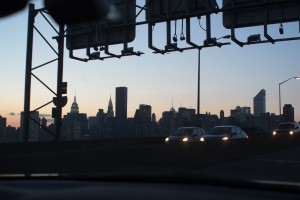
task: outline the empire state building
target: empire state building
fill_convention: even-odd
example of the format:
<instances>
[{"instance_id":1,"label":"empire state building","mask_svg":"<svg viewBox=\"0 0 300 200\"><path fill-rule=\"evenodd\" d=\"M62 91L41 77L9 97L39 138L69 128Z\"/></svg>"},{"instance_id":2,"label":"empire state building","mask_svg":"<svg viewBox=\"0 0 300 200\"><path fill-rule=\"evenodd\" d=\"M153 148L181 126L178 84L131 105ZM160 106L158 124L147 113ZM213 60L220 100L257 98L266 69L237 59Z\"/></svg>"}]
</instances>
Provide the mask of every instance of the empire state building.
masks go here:
<instances>
[{"instance_id":1,"label":"empire state building","mask_svg":"<svg viewBox=\"0 0 300 200\"><path fill-rule=\"evenodd\" d=\"M76 96L75 96L71 107L71 111L64 116L63 121L63 128L62 126L63 134L63 140L79 140L85 138L87 132L88 126L87 114L85 113L79 113L79 108L78 104L76 100Z\"/></svg>"},{"instance_id":2,"label":"empire state building","mask_svg":"<svg viewBox=\"0 0 300 200\"><path fill-rule=\"evenodd\" d=\"M71 113L79 113L79 109L78 105L76 101L76 95L74 98L74 102L72 104L71 109Z\"/></svg>"}]
</instances>

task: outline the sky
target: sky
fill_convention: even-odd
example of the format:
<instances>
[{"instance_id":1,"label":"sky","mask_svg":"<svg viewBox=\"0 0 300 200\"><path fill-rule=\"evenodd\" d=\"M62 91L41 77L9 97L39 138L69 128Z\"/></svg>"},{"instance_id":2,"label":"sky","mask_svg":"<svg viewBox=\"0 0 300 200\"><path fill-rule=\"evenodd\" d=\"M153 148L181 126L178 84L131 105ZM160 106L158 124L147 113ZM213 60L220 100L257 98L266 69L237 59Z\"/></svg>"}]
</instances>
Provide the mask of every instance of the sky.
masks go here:
<instances>
[{"instance_id":1,"label":"sky","mask_svg":"<svg viewBox=\"0 0 300 200\"><path fill-rule=\"evenodd\" d=\"M63 109L63 114L69 113L75 94L81 113L86 113L90 116L95 116L100 107L106 112L110 96L115 109L115 87L124 86L128 88L128 117L133 117L140 104L147 104L152 106L152 111L159 119L164 111L168 111L172 106L178 111L178 107L197 108L197 84L198 50L190 50L162 55L153 53L148 47L147 25L136 26L136 36L134 41L128 45L136 50L145 53L139 57L135 56L91 61L86 63L75 60L69 58L67 49L65 49L64 64L64 81L68 82L68 103ZM253 97L262 89L266 89L266 108L267 112L279 114L279 83L296 76L300 76L300 64L299 59L300 41L279 42L274 44L258 44L240 47L230 40L219 40L232 43L224 47L203 48L200 53L200 113L208 112L219 115L220 110L224 110L226 116L230 116L230 110L240 106L250 107L253 114ZM24 105L25 71L28 9L27 8L16 14L0 19L0 49L1 53L0 68L0 90L1 96L0 115L7 118L7 125L18 127L20 123L20 113L23 109ZM300 122L300 94L299 89L300 81L293 79L281 85L282 106L286 104L292 104L295 110L295 120ZM33 67L44 63L57 57L35 31L34 36ZM53 94L32 78L31 110L35 109L48 102L53 98ZM33 72L55 91L56 89L57 61ZM292 37L299 37L299 23L284 23L284 36L278 34L279 24L269 25L269 33L273 38ZM217 38L230 34L230 30L224 28L222 24L222 14L212 14L212 36ZM53 46L58 46L52 38L56 34L39 14L34 25L46 36ZM161 49L166 45L165 36L165 23L155 24L154 33L154 44ZM200 27L197 19L193 18L191 22L192 30L192 41L198 44L202 44L206 33ZM263 33L263 26L236 29L236 37L245 42L249 35ZM52 104L38 111L49 120ZM110 50L117 53L122 49L122 45L113 45ZM36 8L44 7L41 0L35 0ZM177 36L181 31L181 22L177 21ZM187 47L184 41L178 41L178 47ZM74 55L83 56L83 50L74 51ZM205 28L205 18L200 18L200 24ZM144 21L144 13L136 20ZM137 4L143 5L144 1L137 0ZM174 34L174 22L172 22L172 34ZM218 1L220 8L222 1Z\"/></svg>"}]
</instances>

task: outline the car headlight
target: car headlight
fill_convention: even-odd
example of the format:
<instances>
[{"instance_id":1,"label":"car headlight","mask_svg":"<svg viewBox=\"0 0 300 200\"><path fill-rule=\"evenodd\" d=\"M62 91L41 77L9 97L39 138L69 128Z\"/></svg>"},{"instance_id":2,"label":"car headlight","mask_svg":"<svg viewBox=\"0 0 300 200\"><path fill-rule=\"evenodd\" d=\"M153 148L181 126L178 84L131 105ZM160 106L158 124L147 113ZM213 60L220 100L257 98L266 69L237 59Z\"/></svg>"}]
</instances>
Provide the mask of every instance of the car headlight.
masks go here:
<instances>
[{"instance_id":1,"label":"car headlight","mask_svg":"<svg viewBox=\"0 0 300 200\"><path fill-rule=\"evenodd\" d=\"M204 142L205 141L203 137L201 137L200 140L202 142Z\"/></svg>"},{"instance_id":2,"label":"car headlight","mask_svg":"<svg viewBox=\"0 0 300 200\"><path fill-rule=\"evenodd\" d=\"M227 137L223 137L222 140L226 141L226 140L230 139Z\"/></svg>"},{"instance_id":3,"label":"car headlight","mask_svg":"<svg viewBox=\"0 0 300 200\"><path fill-rule=\"evenodd\" d=\"M186 137L182 139L183 142L187 142L188 140L188 138Z\"/></svg>"},{"instance_id":4,"label":"car headlight","mask_svg":"<svg viewBox=\"0 0 300 200\"><path fill-rule=\"evenodd\" d=\"M168 142L169 141L169 137L167 137L166 139L165 137L165 142Z\"/></svg>"},{"instance_id":5,"label":"car headlight","mask_svg":"<svg viewBox=\"0 0 300 200\"><path fill-rule=\"evenodd\" d=\"M292 135L295 133L292 131L289 132L291 136Z\"/></svg>"},{"instance_id":6,"label":"car headlight","mask_svg":"<svg viewBox=\"0 0 300 200\"><path fill-rule=\"evenodd\" d=\"M277 134L276 131L273 131L273 136L275 136Z\"/></svg>"}]
</instances>

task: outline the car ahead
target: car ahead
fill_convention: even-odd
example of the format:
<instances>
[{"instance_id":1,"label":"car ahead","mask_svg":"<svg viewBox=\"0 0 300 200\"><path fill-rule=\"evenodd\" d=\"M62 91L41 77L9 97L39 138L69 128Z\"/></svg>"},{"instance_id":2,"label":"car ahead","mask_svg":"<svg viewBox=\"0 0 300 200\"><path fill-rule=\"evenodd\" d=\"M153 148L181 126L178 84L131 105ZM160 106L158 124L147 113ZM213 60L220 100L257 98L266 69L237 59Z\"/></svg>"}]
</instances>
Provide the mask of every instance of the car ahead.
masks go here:
<instances>
[{"instance_id":1,"label":"car ahead","mask_svg":"<svg viewBox=\"0 0 300 200\"><path fill-rule=\"evenodd\" d=\"M183 127L179 128L175 131L170 134L170 136L165 139L165 142L184 142L199 141L202 136L204 136L205 132L202 128L198 127Z\"/></svg>"},{"instance_id":2,"label":"car ahead","mask_svg":"<svg viewBox=\"0 0 300 200\"><path fill-rule=\"evenodd\" d=\"M277 128L273 131L273 136L284 135L295 135L300 134L300 125L298 123L294 122L286 122L284 123L280 123Z\"/></svg>"},{"instance_id":3,"label":"car ahead","mask_svg":"<svg viewBox=\"0 0 300 200\"><path fill-rule=\"evenodd\" d=\"M246 133L239 127L237 126L228 125L226 126L215 126L202 137L199 139L203 142L209 140L221 140L225 141L231 139L247 139L248 137Z\"/></svg>"}]
</instances>

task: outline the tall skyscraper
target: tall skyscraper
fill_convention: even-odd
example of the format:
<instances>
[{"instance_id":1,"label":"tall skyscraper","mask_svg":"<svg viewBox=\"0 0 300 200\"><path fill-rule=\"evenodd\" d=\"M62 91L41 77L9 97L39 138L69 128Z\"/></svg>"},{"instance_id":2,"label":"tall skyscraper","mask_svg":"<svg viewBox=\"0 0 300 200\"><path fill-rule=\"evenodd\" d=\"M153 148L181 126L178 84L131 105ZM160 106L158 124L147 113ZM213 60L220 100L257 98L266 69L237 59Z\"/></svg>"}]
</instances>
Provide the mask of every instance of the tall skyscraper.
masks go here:
<instances>
[{"instance_id":1,"label":"tall skyscraper","mask_svg":"<svg viewBox=\"0 0 300 200\"><path fill-rule=\"evenodd\" d=\"M116 110L116 120L119 121L125 121L127 118L127 87L117 87L116 90L116 104L115 102Z\"/></svg>"},{"instance_id":2,"label":"tall skyscraper","mask_svg":"<svg viewBox=\"0 0 300 200\"><path fill-rule=\"evenodd\" d=\"M107 118L111 118L114 117L113 104L112 103L111 96L108 104L108 107L106 115Z\"/></svg>"},{"instance_id":3,"label":"tall skyscraper","mask_svg":"<svg viewBox=\"0 0 300 200\"><path fill-rule=\"evenodd\" d=\"M152 113L151 120L152 123L156 123L156 114L154 113Z\"/></svg>"},{"instance_id":4,"label":"tall skyscraper","mask_svg":"<svg viewBox=\"0 0 300 200\"><path fill-rule=\"evenodd\" d=\"M294 122L294 107L290 104L285 104L283 108L283 115L282 117L284 122Z\"/></svg>"},{"instance_id":5,"label":"tall skyscraper","mask_svg":"<svg viewBox=\"0 0 300 200\"><path fill-rule=\"evenodd\" d=\"M220 119L223 120L224 120L224 116L225 118L224 114L224 110L221 110L220 113Z\"/></svg>"},{"instance_id":6,"label":"tall skyscraper","mask_svg":"<svg viewBox=\"0 0 300 200\"><path fill-rule=\"evenodd\" d=\"M4 139L4 131L6 127L6 120L7 122L6 118L5 118L0 115L0 138L2 142Z\"/></svg>"},{"instance_id":7,"label":"tall skyscraper","mask_svg":"<svg viewBox=\"0 0 300 200\"><path fill-rule=\"evenodd\" d=\"M77 102L76 101L76 96L75 96L71 107L71 111L65 115L64 114L62 130L63 134L63 140L75 140L84 139L86 135L88 127L88 125L87 114L83 113L79 113L79 107Z\"/></svg>"},{"instance_id":8,"label":"tall skyscraper","mask_svg":"<svg viewBox=\"0 0 300 200\"><path fill-rule=\"evenodd\" d=\"M116 110L115 116L116 118L116 132L121 136L120 134L124 134L126 131L127 110L127 87L117 87L116 90L116 104L115 102Z\"/></svg>"},{"instance_id":9,"label":"tall skyscraper","mask_svg":"<svg viewBox=\"0 0 300 200\"><path fill-rule=\"evenodd\" d=\"M139 114L140 122L143 123L151 123L151 106L149 105L141 104L139 107Z\"/></svg>"},{"instance_id":10,"label":"tall skyscraper","mask_svg":"<svg viewBox=\"0 0 300 200\"><path fill-rule=\"evenodd\" d=\"M74 98L74 102L72 104L71 109L71 113L77 113L78 114L79 113L79 109L78 105L76 101L76 95Z\"/></svg>"},{"instance_id":11,"label":"tall skyscraper","mask_svg":"<svg viewBox=\"0 0 300 200\"><path fill-rule=\"evenodd\" d=\"M92 138L97 139L102 138L105 127L105 114L103 109L98 109L96 116L90 116L88 120L89 126L89 133L88 135Z\"/></svg>"},{"instance_id":12,"label":"tall skyscraper","mask_svg":"<svg viewBox=\"0 0 300 200\"><path fill-rule=\"evenodd\" d=\"M256 117L260 116L262 113L266 113L266 92L263 88L253 99L254 115Z\"/></svg>"}]
</instances>

